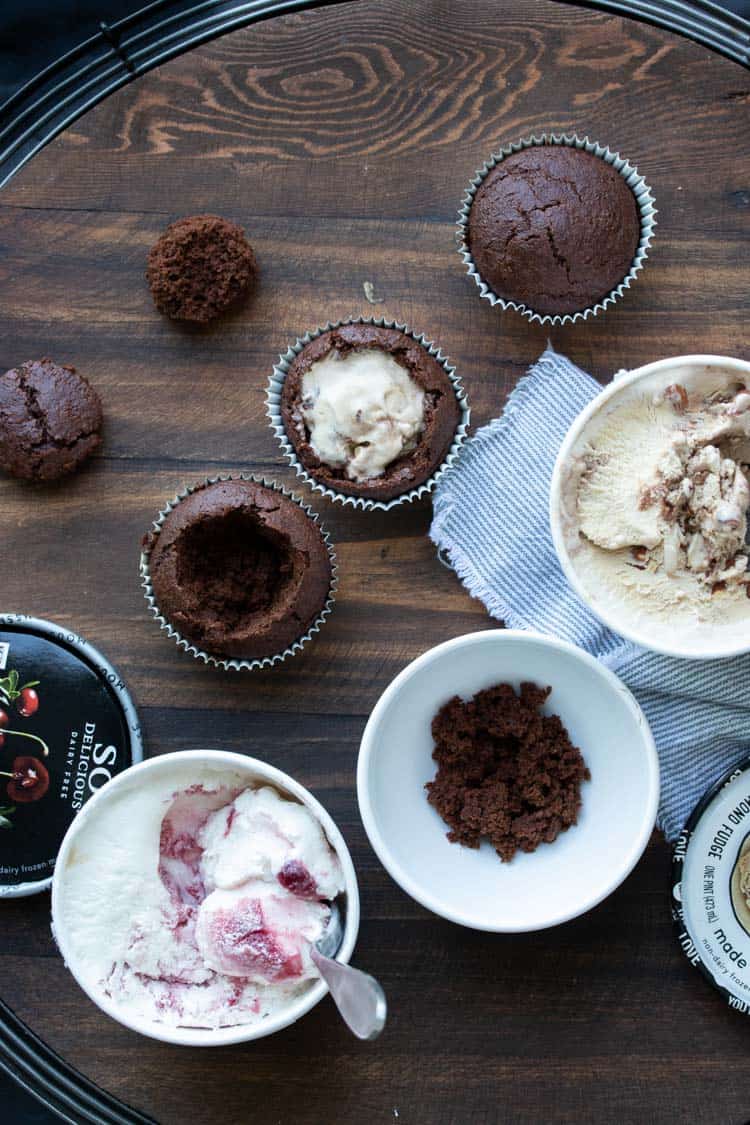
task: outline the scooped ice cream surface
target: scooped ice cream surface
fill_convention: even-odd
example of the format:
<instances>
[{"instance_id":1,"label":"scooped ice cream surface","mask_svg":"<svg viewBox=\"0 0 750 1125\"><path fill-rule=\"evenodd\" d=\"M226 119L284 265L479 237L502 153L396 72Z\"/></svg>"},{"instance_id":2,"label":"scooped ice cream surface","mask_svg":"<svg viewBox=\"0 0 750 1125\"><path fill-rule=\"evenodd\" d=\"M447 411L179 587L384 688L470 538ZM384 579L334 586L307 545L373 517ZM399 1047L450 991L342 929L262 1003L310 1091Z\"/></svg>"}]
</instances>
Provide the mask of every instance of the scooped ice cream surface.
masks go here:
<instances>
[{"instance_id":1,"label":"scooped ice cream surface","mask_svg":"<svg viewBox=\"0 0 750 1125\"><path fill-rule=\"evenodd\" d=\"M351 480L362 481L380 476L394 460L415 448L417 439L424 427L424 393L405 368L386 352L377 348L356 349L343 356L335 350L311 366L302 379L302 416L309 432L312 449L321 461L332 466L344 466Z\"/></svg>"},{"instance_id":2,"label":"scooped ice cream surface","mask_svg":"<svg viewBox=\"0 0 750 1125\"><path fill-rule=\"evenodd\" d=\"M269 787L251 788L224 784L225 775L209 771L194 785L184 775L119 795L103 817L84 826L65 878L63 922L77 959L76 972L124 1009L153 1020L186 1027L220 1027L254 1022L273 1012L306 989L318 975L310 955L311 945L324 933L330 913L328 902L344 889L341 865L312 811Z\"/></svg>"},{"instance_id":3,"label":"scooped ice cream surface","mask_svg":"<svg viewBox=\"0 0 750 1125\"><path fill-rule=\"evenodd\" d=\"M609 589L630 602L635 612L659 615L676 627L689 620L696 622L750 616L747 528L747 514L750 503L750 393L745 385L729 374L711 370L683 385L676 382L658 390L634 384L623 399L589 424L569 477L576 487L567 536L571 559L582 577L604 600Z\"/></svg>"}]
</instances>

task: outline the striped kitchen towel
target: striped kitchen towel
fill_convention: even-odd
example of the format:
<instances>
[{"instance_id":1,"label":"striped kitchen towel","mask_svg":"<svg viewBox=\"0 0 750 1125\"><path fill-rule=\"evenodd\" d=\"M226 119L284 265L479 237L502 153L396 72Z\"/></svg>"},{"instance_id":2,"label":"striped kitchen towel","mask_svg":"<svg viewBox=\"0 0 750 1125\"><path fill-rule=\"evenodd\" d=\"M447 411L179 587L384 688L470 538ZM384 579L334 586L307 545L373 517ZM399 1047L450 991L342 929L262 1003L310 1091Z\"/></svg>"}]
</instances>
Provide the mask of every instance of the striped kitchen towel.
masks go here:
<instances>
[{"instance_id":1,"label":"striped kitchen towel","mask_svg":"<svg viewBox=\"0 0 750 1125\"><path fill-rule=\"evenodd\" d=\"M644 651L607 628L582 604L561 571L551 539L548 520L549 486L559 446L575 417L601 389L595 380L549 347L511 394L501 417L486 425L468 442L456 465L443 477L435 493L431 537L471 594L482 601L492 616L515 628L528 628L562 637L596 655L626 683L644 710L656 741L661 767L661 798L657 822L669 841L675 839L704 790L750 749L750 655L717 662L681 660Z\"/></svg>"}]
</instances>

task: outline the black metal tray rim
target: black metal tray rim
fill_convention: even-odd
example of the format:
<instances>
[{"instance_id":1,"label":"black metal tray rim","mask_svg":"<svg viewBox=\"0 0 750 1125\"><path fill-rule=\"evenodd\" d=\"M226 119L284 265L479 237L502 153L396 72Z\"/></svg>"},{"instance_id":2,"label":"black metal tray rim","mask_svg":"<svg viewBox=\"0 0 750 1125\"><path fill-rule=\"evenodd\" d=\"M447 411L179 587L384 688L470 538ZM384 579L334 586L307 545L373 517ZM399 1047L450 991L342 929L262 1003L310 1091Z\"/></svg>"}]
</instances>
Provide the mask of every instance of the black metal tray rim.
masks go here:
<instances>
[{"instance_id":1,"label":"black metal tray rim","mask_svg":"<svg viewBox=\"0 0 750 1125\"><path fill-rule=\"evenodd\" d=\"M0 108L0 188L49 141L110 94L156 66L204 42L252 23L290 12L343 2L339 0L247 0L238 3L225 0L156 0L131 15L111 24L101 23L99 32L57 60L18 90ZM723 9L710 0L577 0L585 6L638 19L689 37L741 64L750 67L750 20Z\"/></svg>"}]
</instances>

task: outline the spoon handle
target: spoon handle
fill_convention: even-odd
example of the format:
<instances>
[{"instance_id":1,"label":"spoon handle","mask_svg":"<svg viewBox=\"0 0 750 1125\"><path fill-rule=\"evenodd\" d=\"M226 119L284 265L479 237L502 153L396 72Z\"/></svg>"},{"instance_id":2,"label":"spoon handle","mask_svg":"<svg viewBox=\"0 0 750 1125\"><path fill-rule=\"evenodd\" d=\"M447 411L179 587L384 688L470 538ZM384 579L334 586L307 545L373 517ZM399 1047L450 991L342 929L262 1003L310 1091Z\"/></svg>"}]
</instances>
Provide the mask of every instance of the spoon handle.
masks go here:
<instances>
[{"instance_id":1,"label":"spoon handle","mask_svg":"<svg viewBox=\"0 0 750 1125\"><path fill-rule=\"evenodd\" d=\"M382 1031L386 1020L387 1008L385 995L381 986L373 977L350 966L323 956L314 946L311 951L312 958L326 983L342 1017L354 1035L363 1040L374 1040Z\"/></svg>"}]
</instances>

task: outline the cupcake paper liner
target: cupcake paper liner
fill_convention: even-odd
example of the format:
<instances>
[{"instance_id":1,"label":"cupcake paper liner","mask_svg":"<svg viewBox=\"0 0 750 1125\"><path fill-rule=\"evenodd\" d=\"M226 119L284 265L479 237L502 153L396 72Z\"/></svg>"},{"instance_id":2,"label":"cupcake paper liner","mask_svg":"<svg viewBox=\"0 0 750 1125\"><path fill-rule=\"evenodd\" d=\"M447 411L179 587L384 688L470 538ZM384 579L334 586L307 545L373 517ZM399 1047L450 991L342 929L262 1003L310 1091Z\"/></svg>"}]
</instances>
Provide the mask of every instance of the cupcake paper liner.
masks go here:
<instances>
[{"instance_id":1,"label":"cupcake paper liner","mask_svg":"<svg viewBox=\"0 0 750 1125\"><path fill-rule=\"evenodd\" d=\"M330 614L334 604L338 581L338 570L335 553L329 534L320 522L319 516L295 494L276 482L248 473L216 475L186 487L167 503L153 522L152 529L159 532L167 516L183 499L204 486L235 479L255 482L280 493L292 500L318 525L331 563L331 582L327 600L320 613L306 632L281 652L272 656L250 659L225 658L202 650L180 634L160 612L153 590L149 567L151 548L142 550L140 561L141 580L149 610L160 626L185 652L209 665L226 670L241 671L268 668L299 652L312 637L319 632L320 627Z\"/></svg>"},{"instance_id":2,"label":"cupcake paper liner","mask_svg":"<svg viewBox=\"0 0 750 1125\"><path fill-rule=\"evenodd\" d=\"M267 414L272 428L279 441L283 454L299 476L315 491L338 503L362 510L388 510L403 503L410 502L432 491L441 477L455 461L466 438L470 417L468 400L460 377L438 347L422 334L418 335L405 324L385 319L353 316L336 322L330 322L306 333L303 337L299 338L281 355L269 379L266 398ZM281 399L284 380L293 361L305 346L325 332L342 327L349 324L359 324L398 330L411 337L441 364L451 382L462 413L449 451L429 478L419 485L387 501L346 494L335 490L315 480L301 464L294 448L287 435L281 416Z\"/></svg>"},{"instance_id":3,"label":"cupcake paper liner","mask_svg":"<svg viewBox=\"0 0 750 1125\"><path fill-rule=\"evenodd\" d=\"M615 302L633 282L645 263L656 223L656 209L652 191L635 167L617 153L585 137L581 138L574 134L541 134L507 145L492 155L476 173L464 195L458 217L457 239L459 252L482 297L505 310L513 309L531 321L545 325L564 325L593 316ZM527 148L541 145L564 145L584 150L601 158L616 169L623 177L635 196L640 218L640 239L630 270L617 287L595 304L579 311L563 314L541 314L524 304L499 297L483 279L477 269L468 244L468 224L471 207L478 188L488 173L507 156Z\"/></svg>"}]
</instances>

